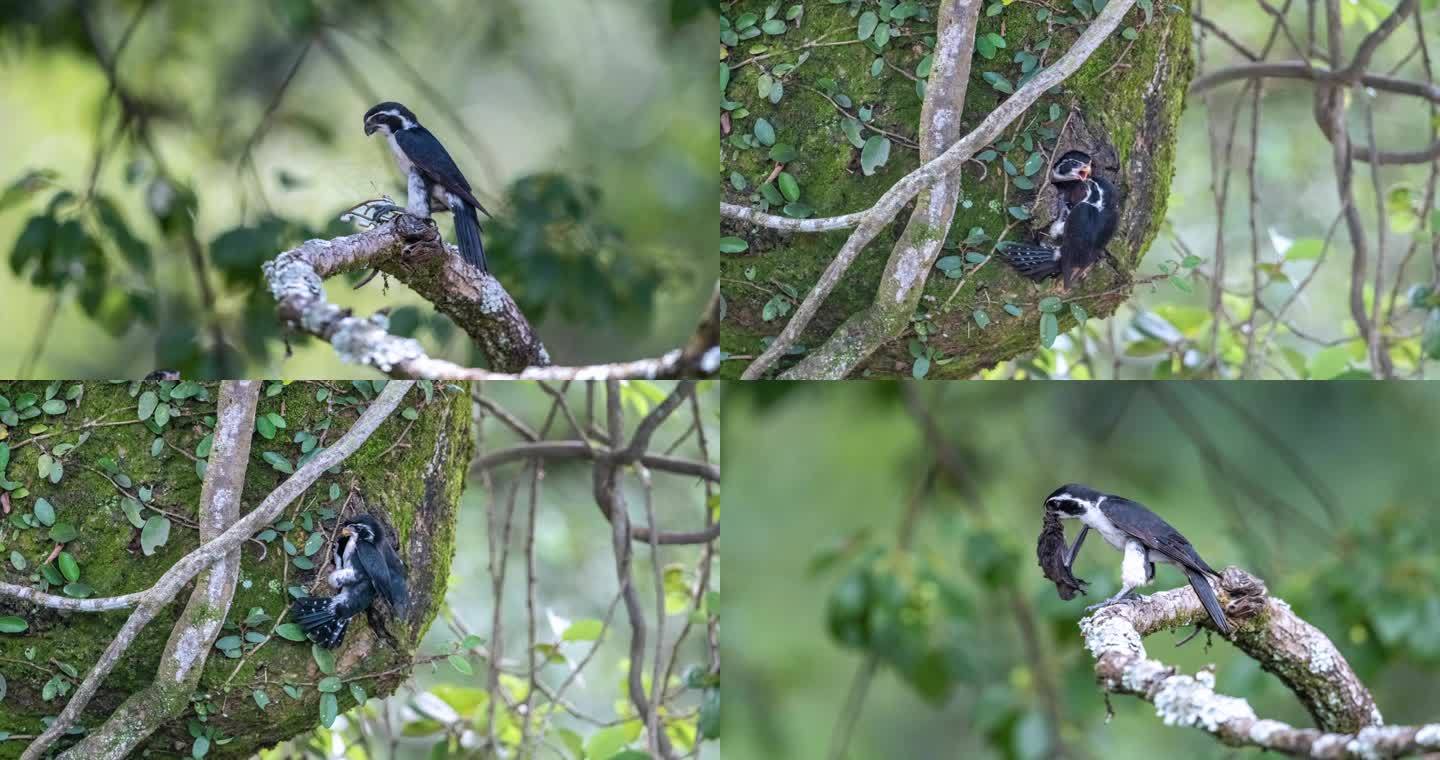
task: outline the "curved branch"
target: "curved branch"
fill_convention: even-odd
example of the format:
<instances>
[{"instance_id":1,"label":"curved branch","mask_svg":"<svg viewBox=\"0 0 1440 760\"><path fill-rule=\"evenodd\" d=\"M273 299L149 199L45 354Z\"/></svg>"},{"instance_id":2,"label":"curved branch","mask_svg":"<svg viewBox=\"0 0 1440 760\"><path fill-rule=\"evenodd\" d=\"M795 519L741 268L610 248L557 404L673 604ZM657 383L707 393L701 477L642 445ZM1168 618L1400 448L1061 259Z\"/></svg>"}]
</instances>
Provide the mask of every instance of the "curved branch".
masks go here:
<instances>
[{"instance_id":1,"label":"curved branch","mask_svg":"<svg viewBox=\"0 0 1440 760\"><path fill-rule=\"evenodd\" d=\"M1125 14L1133 7L1135 0L1112 0L1056 63L1042 70L986 116L978 126L934 159L925 163L896 182L864 213L864 217L781 332L771 344L742 374L742 379L757 379L770 369L794 344L840 279L859 254L912 198L944 177L956 174L966 160L995 139L1046 92L1062 82L1079 69L1119 25Z\"/></svg>"},{"instance_id":2,"label":"curved branch","mask_svg":"<svg viewBox=\"0 0 1440 760\"><path fill-rule=\"evenodd\" d=\"M178 593L182 587L272 521L327 470L339 464L355 452L396 409L414 382L396 381L388 384L348 431L331 446L323 449L271 492L258 506L214 539L198 547L175 564L149 589L75 692L60 714L40 736L26 748L21 760L39 760L57 739L73 726L86 705L141 631Z\"/></svg>"},{"instance_id":3,"label":"curved branch","mask_svg":"<svg viewBox=\"0 0 1440 760\"><path fill-rule=\"evenodd\" d=\"M297 330L330 342L343 361L371 366L392 377L464 380L543 380L661 378L710 375L718 368L718 289L690 343L656 358L581 367L555 367L530 323L496 278L464 264L452 247L442 243L432 221L402 213L386 224L352 235L326 240L313 239L280 254L262 266L280 318ZM463 328L486 357L493 370L473 369L427 355L418 341L389 334L387 316L356 317L325 299L324 278L365 267L377 267L409 286Z\"/></svg>"},{"instance_id":4,"label":"curved branch","mask_svg":"<svg viewBox=\"0 0 1440 760\"><path fill-rule=\"evenodd\" d=\"M199 577L185 609L172 630L152 684L127 698L110 716L102 726L62 756L68 760L124 759L155 730L188 709L191 694L200 682L206 660L227 615L239 575L241 557L238 545ZM261 383L257 381L225 381L220 388L214 435L212 466L207 468L200 499L200 540L208 543L238 520L240 499L247 467Z\"/></svg>"},{"instance_id":5,"label":"curved branch","mask_svg":"<svg viewBox=\"0 0 1440 760\"><path fill-rule=\"evenodd\" d=\"M490 453L476 459L470 466L471 472L479 472L506 463L540 457L555 459L592 459L604 452L591 449L582 441L544 441L518 445ZM649 468L684 475L699 477L715 483L720 482L720 469L716 465L673 457L648 453L640 456L638 462Z\"/></svg>"},{"instance_id":6,"label":"curved branch","mask_svg":"<svg viewBox=\"0 0 1440 760\"><path fill-rule=\"evenodd\" d=\"M1283 681L1305 705L1321 728L1297 728L1279 721L1259 718L1247 700L1216 693L1214 673L1205 670L1192 677L1147 656L1142 637L1166 629L1189 625L1210 625L1206 611L1188 586L1109 606L1079 621L1086 647L1096 660L1095 671L1099 685L1108 693L1133 695L1153 704L1164 723L1200 728L1228 745L1253 747L1322 758L1383 757L1440 749L1440 723L1421 726L1385 726L1370 694L1333 643L1321 631L1297 616L1284 601L1271 597L1260 580L1233 566L1226 569L1219 584L1227 615L1238 624L1231 642Z\"/></svg>"},{"instance_id":7,"label":"curved branch","mask_svg":"<svg viewBox=\"0 0 1440 760\"><path fill-rule=\"evenodd\" d=\"M867 212L863 211L834 217L797 219L765 213L752 208L722 201L720 205L721 216L747 222L772 229L794 232L819 232L839 230L857 226L862 220Z\"/></svg>"},{"instance_id":8,"label":"curved branch","mask_svg":"<svg viewBox=\"0 0 1440 760\"><path fill-rule=\"evenodd\" d=\"M1301 79L1320 82L1339 82L1343 77L1338 73L1312 66L1303 61L1275 61L1241 64L1217 69L1194 80L1189 89L1190 95L1196 95L1230 82L1258 78L1282 78ZM1418 97L1440 104L1440 86L1376 74L1364 73L1360 75L1360 84L1373 89Z\"/></svg>"}]
</instances>

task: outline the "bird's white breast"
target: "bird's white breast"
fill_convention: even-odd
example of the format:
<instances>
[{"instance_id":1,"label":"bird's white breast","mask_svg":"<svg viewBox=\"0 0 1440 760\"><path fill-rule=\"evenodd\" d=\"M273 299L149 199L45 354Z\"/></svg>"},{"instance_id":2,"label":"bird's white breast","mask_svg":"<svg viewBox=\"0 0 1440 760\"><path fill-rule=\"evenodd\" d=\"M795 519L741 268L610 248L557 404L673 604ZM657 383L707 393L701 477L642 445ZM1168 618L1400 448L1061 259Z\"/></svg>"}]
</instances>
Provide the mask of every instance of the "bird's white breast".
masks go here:
<instances>
[{"instance_id":1,"label":"bird's white breast","mask_svg":"<svg viewBox=\"0 0 1440 760\"><path fill-rule=\"evenodd\" d=\"M1099 533L1113 548L1123 551L1130 536L1113 523L1099 508L1105 499L1101 497L1095 504L1086 506L1085 512L1078 517L1082 523Z\"/></svg>"},{"instance_id":2,"label":"bird's white breast","mask_svg":"<svg viewBox=\"0 0 1440 760\"><path fill-rule=\"evenodd\" d=\"M392 133L386 136L388 143L395 157L402 176L409 177L412 166L412 162L405 153L396 140L395 135Z\"/></svg>"}]
</instances>

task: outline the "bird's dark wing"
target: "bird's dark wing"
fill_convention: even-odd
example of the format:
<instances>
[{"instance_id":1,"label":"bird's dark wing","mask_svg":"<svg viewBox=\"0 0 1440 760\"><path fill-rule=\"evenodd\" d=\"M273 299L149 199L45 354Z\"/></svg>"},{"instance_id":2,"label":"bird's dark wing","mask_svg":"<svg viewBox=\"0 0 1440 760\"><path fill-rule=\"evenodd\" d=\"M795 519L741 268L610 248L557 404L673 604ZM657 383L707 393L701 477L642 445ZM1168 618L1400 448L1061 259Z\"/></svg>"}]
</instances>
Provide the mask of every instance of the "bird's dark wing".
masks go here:
<instances>
[{"instance_id":1,"label":"bird's dark wing","mask_svg":"<svg viewBox=\"0 0 1440 760\"><path fill-rule=\"evenodd\" d=\"M394 608L399 610L407 596L403 570L398 575L392 570L383 553L388 547L384 549L374 543L360 541L353 554L354 561L369 579L371 584L381 597ZM377 540L384 541L383 536Z\"/></svg>"},{"instance_id":2,"label":"bird's dark wing","mask_svg":"<svg viewBox=\"0 0 1440 760\"><path fill-rule=\"evenodd\" d=\"M1073 282L1076 275L1097 261L1104 250L1100 241L1105 222L1100 211L1093 206L1085 203L1077 203L1072 208L1067 218L1060 253L1060 266L1063 281L1068 288Z\"/></svg>"},{"instance_id":3,"label":"bird's dark wing","mask_svg":"<svg viewBox=\"0 0 1440 760\"><path fill-rule=\"evenodd\" d=\"M1101 511L1118 527L1148 548L1161 554L1180 565L1214 576L1220 575L1201 558L1187 539L1155 513L1138 503L1122 498L1110 497L1100 504Z\"/></svg>"},{"instance_id":4,"label":"bird's dark wing","mask_svg":"<svg viewBox=\"0 0 1440 760\"><path fill-rule=\"evenodd\" d=\"M394 138L411 162L429 178L487 215L492 216L473 195L470 185L452 158L437 138L422 126L394 132Z\"/></svg>"},{"instance_id":5,"label":"bird's dark wing","mask_svg":"<svg viewBox=\"0 0 1440 760\"><path fill-rule=\"evenodd\" d=\"M406 571L399 556L389 543L385 543L381 548L381 552L386 564L390 571L391 584L393 596L390 602L397 614L404 614L408 606L408 584L406 578Z\"/></svg>"}]
</instances>

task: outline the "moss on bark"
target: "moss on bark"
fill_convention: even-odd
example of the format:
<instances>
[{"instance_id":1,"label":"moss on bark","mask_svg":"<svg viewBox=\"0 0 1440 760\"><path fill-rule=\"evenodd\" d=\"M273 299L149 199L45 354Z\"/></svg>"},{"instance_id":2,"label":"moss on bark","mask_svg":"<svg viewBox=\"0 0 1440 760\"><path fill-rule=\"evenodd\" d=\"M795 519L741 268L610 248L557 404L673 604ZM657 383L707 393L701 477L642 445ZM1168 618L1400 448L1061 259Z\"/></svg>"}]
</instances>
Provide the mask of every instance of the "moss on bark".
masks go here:
<instances>
[{"instance_id":1,"label":"moss on bark","mask_svg":"<svg viewBox=\"0 0 1440 760\"><path fill-rule=\"evenodd\" d=\"M11 514L4 519L2 557L23 557L25 571L6 559L3 572L7 582L38 585L38 569L55 546L44 527L23 527L20 515L32 514L39 497L53 505L57 521L73 525L79 534L64 547L79 563L82 581L101 597L144 590L199 543L194 521L201 484L193 454L213 423L217 385L207 385L209 399L172 402L183 415L170 420L160 435L167 446L153 456L154 430L143 424L112 424L136 418L137 404L128 385L86 381L82 398L60 415L36 417L4 429L12 448L35 435L56 434L14 450L5 477L24 485L11 494ZM435 390L430 401L418 385L402 403L419 411L413 422L396 412L340 469L326 474L285 515L295 524L263 547L252 541L243 545L239 582L221 638L252 630L268 634L274 621L251 627L241 625L254 608L276 618L290 603L289 586L313 587L316 571L297 568L288 548L305 555L307 512L314 532L329 529L314 519L321 508L339 509L353 484L371 512L380 513L394 526L408 571L413 603L405 626L387 625L396 642L386 642L357 617L336 657L337 675L375 697L390 693L407 677L412 652L442 603L453 549L456 512L470 451L468 399L463 389ZM152 735L142 749L189 754L189 721L208 712L207 724L229 742L212 745L211 754L245 755L315 727L319 718L318 670L308 644L275 637L237 661L212 648L198 690L179 697L191 706ZM21 634L0 634L0 667L9 688L0 706L0 729L14 735L39 734L43 717L58 714L67 696L44 697L45 684L66 665L83 677L129 613L60 612L0 596L0 614L25 618L30 628ZM270 440L256 432L241 503L242 514L260 502L286 476L263 458L270 451L294 463L303 454L295 434L307 431L325 442L336 440L358 417L360 407L340 400L361 395L350 383L287 383L275 396L263 392L256 415L281 414L287 426ZM140 635L89 705L81 723L95 728L128 696L150 684L171 629L183 611L189 586ZM121 507L122 495L114 480L153 490L153 504L174 515L168 542L148 557ZM64 475L56 485L38 477L38 458L58 444L80 442L84 422L104 422L64 457ZM25 393L45 394L46 383L0 383L0 394L13 403ZM25 741L0 742L0 758L18 757ZM347 687L338 694L341 711L356 703ZM262 711L252 695L262 690L271 703ZM285 682L298 687L298 699L282 690ZM341 491L340 500L330 501L332 483ZM31 434L37 422L50 429ZM322 387L330 397L316 400Z\"/></svg>"},{"instance_id":2,"label":"moss on bark","mask_svg":"<svg viewBox=\"0 0 1440 760\"><path fill-rule=\"evenodd\" d=\"M1007 134L1007 139L1040 124L1059 129L1063 120L1049 121L1051 104L1077 113L1062 139L1061 148L1079 147L1116 159L1117 172L1107 172L1126 194L1126 207L1111 251L1124 271L1134 271L1164 219L1179 119L1192 69L1189 16L1156 5L1151 21L1138 6L1124 21L1139 32L1133 42L1116 33L1057 91L1046 94ZM879 77L870 75L877 54L863 44L823 44L806 49L810 56L784 79L785 94L778 105L756 95L761 69L755 63L733 70L725 98L743 103L749 114L732 120L732 131L749 132L760 117L774 125L778 142L794 145L799 156L784 167L801 184L801 200L823 217L867 209L888 187L918 165L918 152L894 143L888 163L868 178L859 169L858 154L840 129L844 115L820 92L829 80L858 107L873 107L872 125L914 140L922 103L915 83L896 69L912 74L929 49L920 40L935 33L933 24L909 21L901 28L911 36L892 38L882 54L887 64ZM964 377L1038 347L1040 313L1032 306L1051 285L1034 286L994 260L959 282L932 268L918 314L934 326L928 341L952 361L931 370L931 377ZM722 345L729 354L759 354L764 338L778 334L783 319L764 320L763 307L782 283L805 296L850 232L787 234L726 220L721 234L743 236L750 244L747 254L723 256L720 270L729 313L722 325ZM990 61L976 54L962 118L962 130L969 131L1005 96L984 79L985 72L998 72L1014 83L1022 74L1014 55L1050 39L1047 63L1062 55L1080 32L1036 20L1036 5L1016 2L994 16L981 15L977 34L1000 33L1008 44ZM1013 220L1006 208L1033 200L1007 180L999 157L989 162L983 180L977 163L966 164L962 201L948 233L948 255L989 249L961 243L975 226L996 237ZM891 251L905 224L894 224L862 252L806 330L801 344L813 349L852 315L870 306ZM807 1L799 28L792 26L783 36L748 39L732 50L732 64L745 60L756 42L770 46L764 66L797 62L805 42L839 43L856 38L856 20L849 5ZM767 150L739 149L728 138L722 142L722 174L727 202L750 204L754 188L772 172ZM1091 316L1108 316L1128 295L1125 279L1109 268L1097 267L1078 290ZM873 354L860 369L880 377L910 373L909 330ZM725 15L733 20L747 11L764 15L764 0L738 0ZM736 192L727 180L733 170L748 179L747 192ZM724 362L723 376L738 377L746 361ZM1018 145L1006 155L1019 167L1028 153ZM1014 318L1001 309L1006 302L1023 306L1023 315ZM972 313L984 309L990 324L980 329ZM1006 237L1025 237L1026 224L1018 224ZM1068 312L1061 319L1062 331L1075 325ZM909 218L909 206L896 219Z\"/></svg>"}]
</instances>

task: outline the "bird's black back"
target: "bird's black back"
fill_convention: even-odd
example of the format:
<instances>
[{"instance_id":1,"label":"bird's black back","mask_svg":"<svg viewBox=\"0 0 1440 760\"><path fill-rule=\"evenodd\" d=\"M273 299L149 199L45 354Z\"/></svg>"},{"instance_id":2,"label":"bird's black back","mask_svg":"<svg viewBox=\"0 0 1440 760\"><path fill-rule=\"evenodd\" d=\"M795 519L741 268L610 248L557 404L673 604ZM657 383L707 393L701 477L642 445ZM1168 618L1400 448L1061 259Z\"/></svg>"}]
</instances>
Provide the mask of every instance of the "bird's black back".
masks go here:
<instances>
[{"instance_id":1,"label":"bird's black back","mask_svg":"<svg viewBox=\"0 0 1440 760\"><path fill-rule=\"evenodd\" d=\"M394 133L394 139L414 165L430 179L461 198L478 209L484 210L479 201L474 198L470 184L448 152L436 137L425 128L417 126Z\"/></svg>"},{"instance_id":2,"label":"bird's black back","mask_svg":"<svg viewBox=\"0 0 1440 760\"><path fill-rule=\"evenodd\" d=\"M1116 526L1151 550L1156 551L1181 565L1215 576L1220 575L1201 558L1188 540L1173 527L1144 505L1121 497L1109 496L1100 504L1100 509Z\"/></svg>"}]
</instances>

